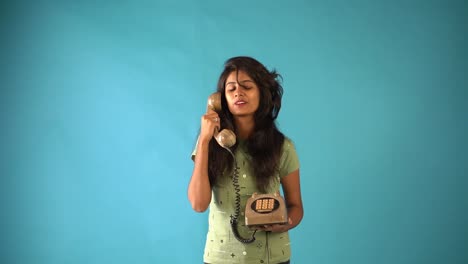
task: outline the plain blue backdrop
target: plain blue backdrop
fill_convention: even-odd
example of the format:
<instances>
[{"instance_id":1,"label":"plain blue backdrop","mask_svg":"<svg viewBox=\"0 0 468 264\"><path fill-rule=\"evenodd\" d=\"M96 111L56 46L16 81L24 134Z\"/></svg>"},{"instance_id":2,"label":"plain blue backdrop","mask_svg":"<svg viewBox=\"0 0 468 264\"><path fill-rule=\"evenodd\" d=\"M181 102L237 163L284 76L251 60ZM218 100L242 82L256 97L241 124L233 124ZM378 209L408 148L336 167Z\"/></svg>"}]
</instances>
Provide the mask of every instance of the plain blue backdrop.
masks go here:
<instances>
[{"instance_id":1,"label":"plain blue backdrop","mask_svg":"<svg viewBox=\"0 0 468 264\"><path fill-rule=\"evenodd\" d=\"M241 54L252 56L283 75L284 98L277 125L296 143L301 163L301 179L305 215L301 224L292 231L292 263L348 264L443 263L457 264L468 263L468 202L467 103L468 97L467 46L468 6L465 1L198 1L39 1L2 3L1 168L2 228L1 263L48 264L201 263L207 226L207 214L193 212L185 194L193 166L190 155L196 139L207 96L214 91L224 60Z\"/></svg>"}]
</instances>

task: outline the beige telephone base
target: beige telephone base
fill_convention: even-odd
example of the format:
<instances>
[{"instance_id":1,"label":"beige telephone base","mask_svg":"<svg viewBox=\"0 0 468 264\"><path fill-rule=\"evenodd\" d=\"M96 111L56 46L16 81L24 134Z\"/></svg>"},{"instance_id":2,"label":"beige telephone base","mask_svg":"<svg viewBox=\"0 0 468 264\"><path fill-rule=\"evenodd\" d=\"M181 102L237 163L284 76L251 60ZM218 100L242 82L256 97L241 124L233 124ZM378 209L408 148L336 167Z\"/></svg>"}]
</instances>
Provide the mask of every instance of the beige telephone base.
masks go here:
<instances>
[{"instance_id":1,"label":"beige telephone base","mask_svg":"<svg viewBox=\"0 0 468 264\"><path fill-rule=\"evenodd\" d=\"M259 194L255 193L247 200L245 210L245 222L246 226L251 227L261 225L282 224L286 224L288 220L286 207L284 199L279 193L271 194Z\"/></svg>"}]
</instances>

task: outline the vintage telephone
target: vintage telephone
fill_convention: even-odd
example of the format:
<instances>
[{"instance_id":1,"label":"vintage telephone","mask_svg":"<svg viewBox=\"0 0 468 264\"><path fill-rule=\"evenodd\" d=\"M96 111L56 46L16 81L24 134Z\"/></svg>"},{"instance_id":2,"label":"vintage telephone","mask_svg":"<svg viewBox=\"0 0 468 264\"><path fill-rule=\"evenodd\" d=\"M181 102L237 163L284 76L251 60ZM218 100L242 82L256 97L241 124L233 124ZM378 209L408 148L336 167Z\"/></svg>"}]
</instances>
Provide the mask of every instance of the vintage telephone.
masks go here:
<instances>
[{"instance_id":1,"label":"vintage telephone","mask_svg":"<svg viewBox=\"0 0 468 264\"><path fill-rule=\"evenodd\" d=\"M288 220L287 212L285 202L283 197L278 192L274 194L259 194L255 193L247 200L245 210L245 224L249 227L253 227L261 225L280 224L286 224Z\"/></svg>"},{"instance_id":2,"label":"vintage telephone","mask_svg":"<svg viewBox=\"0 0 468 264\"><path fill-rule=\"evenodd\" d=\"M245 209L245 225L254 229L255 229L255 226L261 226L275 224L287 224L287 211L283 197L278 192L274 194L260 194L254 193L247 201ZM240 187L238 182L239 178L239 168L235 156L230 149L236 142L236 136L233 131L226 129L221 130L220 132L216 129L214 136L215 139L221 147L225 148L232 156L234 161L234 171L232 179L234 188L236 194L235 203L236 209L234 214L231 218L230 222L233 233L237 240L243 243L251 243L255 241L255 230L250 239L246 239L241 237L237 228L238 220L240 213ZM209 96L207 104L207 111L215 111L219 113L221 110L221 92L215 92Z\"/></svg>"}]
</instances>

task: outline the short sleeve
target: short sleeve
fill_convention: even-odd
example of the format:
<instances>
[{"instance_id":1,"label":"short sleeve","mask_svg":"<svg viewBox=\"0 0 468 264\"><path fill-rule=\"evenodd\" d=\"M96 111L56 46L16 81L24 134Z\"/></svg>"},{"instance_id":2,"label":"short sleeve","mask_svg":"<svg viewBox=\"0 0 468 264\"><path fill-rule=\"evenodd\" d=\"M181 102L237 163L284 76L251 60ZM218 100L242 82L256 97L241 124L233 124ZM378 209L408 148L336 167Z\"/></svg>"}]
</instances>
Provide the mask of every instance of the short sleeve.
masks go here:
<instances>
[{"instance_id":1,"label":"short sleeve","mask_svg":"<svg viewBox=\"0 0 468 264\"><path fill-rule=\"evenodd\" d=\"M295 147L293 143L290 139L286 138L285 138L283 146L282 157L281 155L279 170L279 177L282 178L287 175L288 175L296 170L300 168L299 160Z\"/></svg>"},{"instance_id":2,"label":"short sleeve","mask_svg":"<svg viewBox=\"0 0 468 264\"><path fill-rule=\"evenodd\" d=\"M195 159L197 148L199 139L198 137L194 148L192 152L191 157L192 161L196 160Z\"/></svg>"}]
</instances>

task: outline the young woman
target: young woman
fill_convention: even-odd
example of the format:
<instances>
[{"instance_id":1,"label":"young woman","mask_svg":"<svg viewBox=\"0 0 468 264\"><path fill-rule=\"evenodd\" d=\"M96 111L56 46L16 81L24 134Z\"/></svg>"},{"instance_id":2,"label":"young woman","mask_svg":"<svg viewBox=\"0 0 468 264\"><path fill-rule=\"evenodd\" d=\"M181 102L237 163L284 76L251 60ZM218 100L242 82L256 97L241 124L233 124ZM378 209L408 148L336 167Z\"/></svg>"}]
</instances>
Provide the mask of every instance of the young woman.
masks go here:
<instances>
[{"instance_id":1,"label":"young woman","mask_svg":"<svg viewBox=\"0 0 468 264\"><path fill-rule=\"evenodd\" d=\"M204 212L209 206L209 227L205 247L204 262L213 264L224 263L289 263L291 254L288 231L298 225L304 216L300 188L299 161L292 141L280 132L275 123L280 110L283 90L279 81L280 75L274 71L270 71L261 63L250 57L233 57L226 61L224 69L219 78L217 90L221 95L222 109L217 112L209 110L201 119L201 128L196 147L192 154L194 168L188 188L188 197L193 209L198 212ZM288 223L258 226L254 228L245 227L244 213L246 201L254 193L275 193L280 191L280 185L284 195L288 218ZM212 139L216 131L221 128L231 129L236 134L236 143L228 151Z\"/></svg>"}]
</instances>

